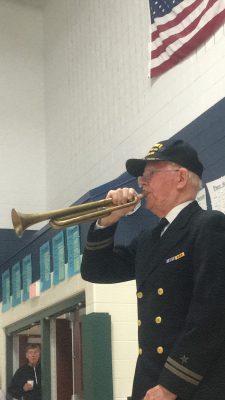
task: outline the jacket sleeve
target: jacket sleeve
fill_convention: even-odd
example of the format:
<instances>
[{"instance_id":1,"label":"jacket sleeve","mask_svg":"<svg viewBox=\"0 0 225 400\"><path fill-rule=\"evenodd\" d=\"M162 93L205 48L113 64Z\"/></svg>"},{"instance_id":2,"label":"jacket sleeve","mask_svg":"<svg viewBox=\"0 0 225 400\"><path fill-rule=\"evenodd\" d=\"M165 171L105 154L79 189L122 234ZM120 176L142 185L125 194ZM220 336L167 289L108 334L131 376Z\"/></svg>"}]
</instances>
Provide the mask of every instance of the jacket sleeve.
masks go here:
<instances>
[{"instance_id":1,"label":"jacket sleeve","mask_svg":"<svg viewBox=\"0 0 225 400\"><path fill-rule=\"evenodd\" d=\"M13 377L11 382L7 390L8 394L17 399L19 399L23 396L24 392L23 387L25 382L20 370L17 370L14 376Z\"/></svg>"},{"instance_id":2,"label":"jacket sleeve","mask_svg":"<svg viewBox=\"0 0 225 400\"><path fill-rule=\"evenodd\" d=\"M83 279L95 283L117 283L135 279L135 260L136 240L133 240L130 246L126 247L120 246L114 246L114 236L116 229L116 224L112 226L102 229L94 230L94 224L91 225L88 235L87 241L82 260L81 269L81 275Z\"/></svg>"},{"instance_id":3,"label":"jacket sleeve","mask_svg":"<svg viewBox=\"0 0 225 400\"><path fill-rule=\"evenodd\" d=\"M216 211L203 216L198 222L198 226L193 241L192 258L193 278L193 288L192 299L187 316L184 330L176 341L174 346L167 359L159 379L160 384L183 399L187 400L191 399L195 391L203 384L208 372L216 359L220 356L221 347L224 341L225 323L225 215Z\"/></svg>"}]
</instances>

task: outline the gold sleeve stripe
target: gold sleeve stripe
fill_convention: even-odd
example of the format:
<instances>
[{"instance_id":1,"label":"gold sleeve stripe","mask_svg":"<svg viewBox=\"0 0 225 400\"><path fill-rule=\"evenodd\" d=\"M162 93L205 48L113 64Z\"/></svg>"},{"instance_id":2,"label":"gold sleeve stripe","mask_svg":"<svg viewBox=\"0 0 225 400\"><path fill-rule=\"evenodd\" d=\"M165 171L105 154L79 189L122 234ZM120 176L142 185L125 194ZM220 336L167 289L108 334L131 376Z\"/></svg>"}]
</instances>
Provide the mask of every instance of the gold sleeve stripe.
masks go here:
<instances>
[{"instance_id":1,"label":"gold sleeve stripe","mask_svg":"<svg viewBox=\"0 0 225 400\"><path fill-rule=\"evenodd\" d=\"M189 383L194 384L192 385L198 386L199 383L200 382L190 377L179 371L175 368L166 362L165 364L165 368L166 368L172 372L174 374L180 378L184 380Z\"/></svg>"},{"instance_id":2,"label":"gold sleeve stripe","mask_svg":"<svg viewBox=\"0 0 225 400\"><path fill-rule=\"evenodd\" d=\"M204 377L200 375L185 367L170 357L168 357L166 361L177 369L181 371L187 375L199 381L201 381L203 378Z\"/></svg>"},{"instance_id":3,"label":"gold sleeve stripe","mask_svg":"<svg viewBox=\"0 0 225 400\"><path fill-rule=\"evenodd\" d=\"M86 249L93 251L105 248L110 246L113 242L113 237L111 237L107 239L102 241L94 242L87 242L86 247Z\"/></svg>"}]
</instances>

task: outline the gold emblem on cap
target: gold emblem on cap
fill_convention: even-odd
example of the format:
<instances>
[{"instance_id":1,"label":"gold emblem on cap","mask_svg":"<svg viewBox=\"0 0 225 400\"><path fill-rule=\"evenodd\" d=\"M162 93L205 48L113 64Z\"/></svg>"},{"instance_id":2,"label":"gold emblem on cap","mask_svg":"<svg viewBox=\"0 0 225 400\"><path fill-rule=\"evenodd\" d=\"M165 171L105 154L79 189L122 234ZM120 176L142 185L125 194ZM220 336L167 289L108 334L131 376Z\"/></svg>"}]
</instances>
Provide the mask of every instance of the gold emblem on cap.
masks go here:
<instances>
[{"instance_id":1,"label":"gold emblem on cap","mask_svg":"<svg viewBox=\"0 0 225 400\"><path fill-rule=\"evenodd\" d=\"M156 152L163 147L163 144L159 143L155 144L150 150L149 149L148 156L156 154L154 153Z\"/></svg>"}]
</instances>

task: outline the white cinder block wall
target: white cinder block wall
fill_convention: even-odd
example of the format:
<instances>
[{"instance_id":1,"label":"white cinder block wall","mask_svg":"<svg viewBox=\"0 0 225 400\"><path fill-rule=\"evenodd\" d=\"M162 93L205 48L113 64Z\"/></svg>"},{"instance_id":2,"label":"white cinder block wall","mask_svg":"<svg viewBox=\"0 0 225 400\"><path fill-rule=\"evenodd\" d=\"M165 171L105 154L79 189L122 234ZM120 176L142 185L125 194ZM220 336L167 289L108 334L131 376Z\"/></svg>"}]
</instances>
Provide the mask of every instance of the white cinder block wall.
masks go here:
<instances>
[{"instance_id":1,"label":"white cinder block wall","mask_svg":"<svg viewBox=\"0 0 225 400\"><path fill-rule=\"evenodd\" d=\"M147 1L139 0L79 0L48 0L44 14L45 40L46 96L46 121L47 143L47 174L48 188L47 195L48 205L56 207L70 204L90 189L107 181L124 171L124 160L129 156L130 148L137 146L132 137L136 131L137 118L143 110L151 83L147 78L147 51L149 12ZM130 136L129 146L125 144Z\"/></svg>"},{"instance_id":2,"label":"white cinder block wall","mask_svg":"<svg viewBox=\"0 0 225 400\"><path fill-rule=\"evenodd\" d=\"M92 188L114 178L124 171L125 160L133 156L143 156L152 144L159 140L170 137L222 98L225 92L225 36L223 27L203 46L181 64L154 81L147 79L149 23L149 0L42 0L42 9L31 6L38 0L0 0L0 49L1 53L0 70L0 111L1 121L0 130L2 171L0 177L1 188L0 217L4 222L4 227L8 227L8 211L13 205L26 211L67 206ZM125 400L131 391L132 377L137 349L136 332L136 307L134 283L105 286L86 284L78 278L73 283L74 293L85 290L87 298L87 312L100 311L109 312L112 317L114 400ZM27 304L18 306L15 319L24 317L30 313L51 305L51 291L57 292L58 300L68 297L67 283L59 293L55 287L35 305L35 311ZM4 315L2 323L5 327L14 321L13 310Z\"/></svg>"},{"instance_id":3,"label":"white cinder block wall","mask_svg":"<svg viewBox=\"0 0 225 400\"><path fill-rule=\"evenodd\" d=\"M0 182L1 191L0 202L0 228L12 228L10 213L11 208L15 207L20 210L28 211L29 210L42 209L46 207L45 142L44 109L43 51L43 15L40 9L26 6L12 0L0 0L0 161L1 165Z\"/></svg>"},{"instance_id":4,"label":"white cinder block wall","mask_svg":"<svg viewBox=\"0 0 225 400\"><path fill-rule=\"evenodd\" d=\"M110 314L112 323L112 356L113 378L113 384L114 400L125 400L131 395L134 372L138 350L137 339L137 330L136 293L135 281L131 281L126 283L110 285L102 285L87 283L85 288L86 298L86 313L88 314L92 312L106 312Z\"/></svg>"},{"instance_id":5,"label":"white cinder block wall","mask_svg":"<svg viewBox=\"0 0 225 400\"><path fill-rule=\"evenodd\" d=\"M47 156L47 203L51 207L68 205L92 188L114 178L124 171L124 161L131 156L142 156L156 140L168 138L182 128L223 97L225 92L225 36L223 27L203 46L178 66L152 82L147 78L149 23L149 9L148 0L46 0L46 6L44 10L46 117Z\"/></svg>"}]
</instances>

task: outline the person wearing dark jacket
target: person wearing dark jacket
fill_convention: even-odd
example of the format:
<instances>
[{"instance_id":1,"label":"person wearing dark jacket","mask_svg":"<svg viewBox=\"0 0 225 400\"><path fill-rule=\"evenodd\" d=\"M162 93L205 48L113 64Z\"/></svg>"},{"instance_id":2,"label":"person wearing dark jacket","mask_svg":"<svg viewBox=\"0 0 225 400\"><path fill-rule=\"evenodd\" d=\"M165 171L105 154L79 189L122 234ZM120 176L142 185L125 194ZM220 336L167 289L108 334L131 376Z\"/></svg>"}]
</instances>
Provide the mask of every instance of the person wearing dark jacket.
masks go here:
<instances>
[{"instance_id":1,"label":"person wearing dark jacket","mask_svg":"<svg viewBox=\"0 0 225 400\"><path fill-rule=\"evenodd\" d=\"M96 283L117 283L135 279L137 288L139 355L137 361L133 385L132 400L225 400L225 215L219 211L203 210L195 200L201 185L203 166L196 151L189 144L180 140L159 142L150 150L144 159L129 159L126 164L127 171L132 175L138 177L142 192L140 196L131 188L125 188L108 191L107 198L112 198L114 205L123 204L135 197L144 197L146 207L161 219L159 225L154 229L145 230L127 246L114 245L114 236L119 219L130 209L119 210L101 218L90 227L81 265L81 272L83 279Z\"/></svg>"},{"instance_id":2,"label":"person wearing dark jacket","mask_svg":"<svg viewBox=\"0 0 225 400\"><path fill-rule=\"evenodd\" d=\"M27 364L22 366L16 371L8 388L8 392L13 398L27 400L41 400L41 375L40 352L40 347L35 344L29 344L26 348L26 352Z\"/></svg>"}]
</instances>

